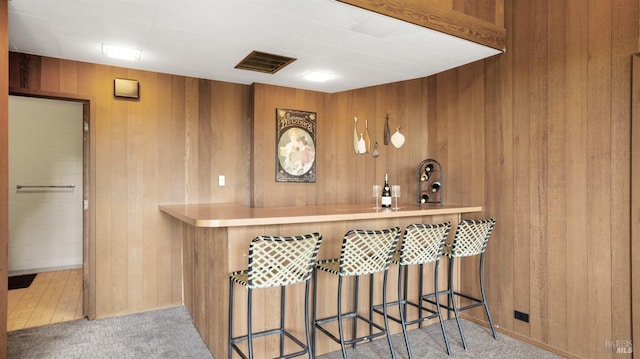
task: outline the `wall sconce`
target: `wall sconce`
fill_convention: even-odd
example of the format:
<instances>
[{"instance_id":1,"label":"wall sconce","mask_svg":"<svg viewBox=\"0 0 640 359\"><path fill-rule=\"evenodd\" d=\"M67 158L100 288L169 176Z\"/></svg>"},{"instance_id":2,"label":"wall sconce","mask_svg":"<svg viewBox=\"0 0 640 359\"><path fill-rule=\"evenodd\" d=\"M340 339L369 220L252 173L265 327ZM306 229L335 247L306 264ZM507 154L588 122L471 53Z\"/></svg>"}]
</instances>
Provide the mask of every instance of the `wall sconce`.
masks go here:
<instances>
[{"instance_id":1,"label":"wall sconce","mask_svg":"<svg viewBox=\"0 0 640 359\"><path fill-rule=\"evenodd\" d=\"M114 81L114 96L117 97L139 99L139 82L136 80L125 79L116 78Z\"/></svg>"}]
</instances>

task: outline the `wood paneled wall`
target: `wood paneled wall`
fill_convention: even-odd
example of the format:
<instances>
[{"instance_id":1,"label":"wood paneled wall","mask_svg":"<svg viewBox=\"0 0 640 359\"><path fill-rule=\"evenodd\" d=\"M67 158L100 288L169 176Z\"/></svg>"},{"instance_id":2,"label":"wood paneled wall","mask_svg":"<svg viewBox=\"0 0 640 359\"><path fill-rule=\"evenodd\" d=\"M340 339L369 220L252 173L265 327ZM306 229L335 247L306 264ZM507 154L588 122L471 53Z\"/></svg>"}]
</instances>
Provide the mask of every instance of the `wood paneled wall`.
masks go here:
<instances>
[{"instance_id":1,"label":"wood paneled wall","mask_svg":"<svg viewBox=\"0 0 640 359\"><path fill-rule=\"evenodd\" d=\"M570 357L614 357L606 341L631 340L631 230L630 226L631 114L631 55L638 51L639 0L547 1L523 0L504 4L507 53L431 77L333 94L326 94L257 84L251 87L52 59L32 57L23 66L18 54L11 54L10 85L24 92L91 99L95 203L96 301L101 317L173 304L180 299L178 259L173 256L178 229L157 212L157 204L173 202L253 202L256 206L363 202L372 201L370 186L381 181L386 171L403 189L403 202L414 202L415 167L424 158L436 158L445 168L445 201L481 205L498 221L487 254L488 295L495 322L504 331ZM318 181L314 184L274 183L275 113L277 106L318 112ZM357 116L361 132L367 119L372 138L380 144L381 156L355 155L352 148L353 116ZM112 77L129 77L142 81L140 102L112 99ZM389 113L391 130L399 126L407 141L401 150L381 144L385 114ZM464 267L463 284L468 290L477 290L473 264ZM530 313L530 323L513 320L513 310ZM227 175L227 188L215 187L218 174Z\"/></svg>"},{"instance_id":2,"label":"wood paneled wall","mask_svg":"<svg viewBox=\"0 0 640 359\"><path fill-rule=\"evenodd\" d=\"M493 241L489 245L490 300L499 324L502 328L575 357L605 358L614 356L615 348L608 347L612 340L631 340L630 201L630 107L631 55L638 50L638 1L526 1L506 2L507 54L485 61L486 95L484 106L476 110L484 112L485 130L485 206L487 214L498 219ZM531 322L527 324L513 319L513 309L530 313Z\"/></svg>"},{"instance_id":3,"label":"wood paneled wall","mask_svg":"<svg viewBox=\"0 0 640 359\"><path fill-rule=\"evenodd\" d=\"M322 195L318 192L320 188L324 187L326 171L323 175L318 175L316 183L303 183L275 182L276 150L276 108L291 109L314 112L317 114L316 163L316 173L321 174L324 170L324 163L330 154L324 151L325 145L321 142L331 128L333 120L327 109L328 94L282 87L259 84L253 84L254 97L253 102L253 147L252 166L253 186L252 205L257 207L274 206L299 206L318 204L317 197Z\"/></svg>"},{"instance_id":4,"label":"wood paneled wall","mask_svg":"<svg viewBox=\"0 0 640 359\"><path fill-rule=\"evenodd\" d=\"M633 341L640 344L640 279L640 242L640 54L634 54L633 59L632 104L632 158L631 191L631 228L632 286L632 323Z\"/></svg>"},{"instance_id":5,"label":"wood paneled wall","mask_svg":"<svg viewBox=\"0 0 640 359\"><path fill-rule=\"evenodd\" d=\"M347 203L375 203L371 191L373 184L382 184L385 172L389 174L390 184L401 184L402 192L401 202L416 204L415 183L417 164L427 157L427 103L421 100L427 96L427 81L423 79L333 94L329 94L260 84L254 85L254 118L254 205L258 207ZM316 147L317 175L316 184L275 182L275 108L285 108L317 112L317 130ZM358 134L368 128L372 144L378 142L380 157L374 158L369 153L356 156L353 146L354 117L358 118ZM399 149L383 143L383 133L386 114L389 114L389 124L393 133L398 126L406 139L404 146Z\"/></svg>"},{"instance_id":6,"label":"wood paneled wall","mask_svg":"<svg viewBox=\"0 0 640 359\"><path fill-rule=\"evenodd\" d=\"M10 53L10 89L12 93L62 98L85 99L90 101L91 152L90 157L91 216L90 231L92 314L99 318L180 304L182 300L181 257L179 235L180 227L158 211L158 205L173 203L249 203L250 183L248 160L250 156L250 86L240 85L42 57ZM115 77L137 79L140 83L140 100L113 98L113 81ZM218 187L218 175L226 175L227 187Z\"/></svg>"}]
</instances>

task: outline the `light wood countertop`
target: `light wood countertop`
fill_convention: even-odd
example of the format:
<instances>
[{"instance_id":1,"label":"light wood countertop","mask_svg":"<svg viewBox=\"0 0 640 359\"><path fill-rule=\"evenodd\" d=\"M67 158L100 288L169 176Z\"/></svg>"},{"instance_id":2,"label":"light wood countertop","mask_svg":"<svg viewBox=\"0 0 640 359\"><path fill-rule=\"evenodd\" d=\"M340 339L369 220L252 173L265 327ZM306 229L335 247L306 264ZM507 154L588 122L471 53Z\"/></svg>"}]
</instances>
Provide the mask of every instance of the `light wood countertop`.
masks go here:
<instances>
[{"instance_id":1,"label":"light wood countertop","mask_svg":"<svg viewBox=\"0 0 640 359\"><path fill-rule=\"evenodd\" d=\"M387 218L409 217L478 212L482 211L482 206L436 205L399 204L400 209L374 209L372 204L351 204L293 207L253 208L245 206L232 204L188 204L186 205L163 205L158 207L161 211L195 227L229 227L263 225L304 223Z\"/></svg>"}]
</instances>

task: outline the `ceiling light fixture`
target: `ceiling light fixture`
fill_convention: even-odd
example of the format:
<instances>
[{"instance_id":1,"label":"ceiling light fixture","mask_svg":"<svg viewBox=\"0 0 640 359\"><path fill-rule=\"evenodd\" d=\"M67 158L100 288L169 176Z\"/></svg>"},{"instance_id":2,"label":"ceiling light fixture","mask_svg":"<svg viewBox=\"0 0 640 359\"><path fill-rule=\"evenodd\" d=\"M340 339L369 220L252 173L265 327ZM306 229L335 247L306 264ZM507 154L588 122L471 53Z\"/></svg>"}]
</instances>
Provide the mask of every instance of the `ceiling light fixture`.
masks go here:
<instances>
[{"instance_id":1,"label":"ceiling light fixture","mask_svg":"<svg viewBox=\"0 0 640 359\"><path fill-rule=\"evenodd\" d=\"M336 77L334 74L325 72L313 71L304 75L303 78L306 80L316 82L325 82L332 79Z\"/></svg>"},{"instance_id":2,"label":"ceiling light fixture","mask_svg":"<svg viewBox=\"0 0 640 359\"><path fill-rule=\"evenodd\" d=\"M113 58L132 61L140 60L142 52L142 49L135 49L106 44L102 44L102 53L107 56Z\"/></svg>"}]
</instances>

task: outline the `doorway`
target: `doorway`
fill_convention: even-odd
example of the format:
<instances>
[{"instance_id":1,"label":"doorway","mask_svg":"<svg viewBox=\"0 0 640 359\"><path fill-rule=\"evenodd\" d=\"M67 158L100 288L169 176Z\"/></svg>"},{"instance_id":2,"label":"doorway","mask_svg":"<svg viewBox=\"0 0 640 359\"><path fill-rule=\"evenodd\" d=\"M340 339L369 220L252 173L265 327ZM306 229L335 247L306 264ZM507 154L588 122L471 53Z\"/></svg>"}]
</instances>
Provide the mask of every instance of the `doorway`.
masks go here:
<instances>
[{"instance_id":1,"label":"doorway","mask_svg":"<svg viewBox=\"0 0 640 359\"><path fill-rule=\"evenodd\" d=\"M83 101L19 96L9 96L9 230L8 269L10 280L14 278L31 277L33 281L9 291L8 330L18 329L77 319L85 316L86 310L85 301L86 223L87 164L88 142L84 124L86 105Z\"/></svg>"}]
</instances>

